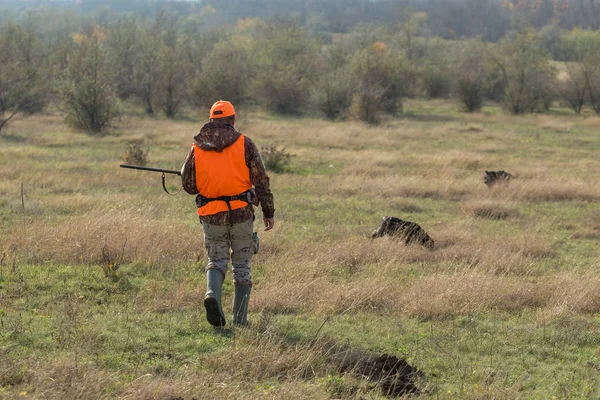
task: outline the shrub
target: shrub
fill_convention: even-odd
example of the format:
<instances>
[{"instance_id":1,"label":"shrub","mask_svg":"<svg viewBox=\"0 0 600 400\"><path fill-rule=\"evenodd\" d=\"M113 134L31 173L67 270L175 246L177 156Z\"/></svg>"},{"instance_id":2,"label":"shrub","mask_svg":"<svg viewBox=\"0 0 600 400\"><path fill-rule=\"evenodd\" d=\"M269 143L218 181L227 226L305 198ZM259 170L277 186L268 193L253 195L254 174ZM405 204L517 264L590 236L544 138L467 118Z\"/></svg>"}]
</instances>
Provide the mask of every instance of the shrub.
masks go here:
<instances>
[{"instance_id":1,"label":"shrub","mask_svg":"<svg viewBox=\"0 0 600 400\"><path fill-rule=\"evenodd\" d=\"M145 139L140 139L131 143L126 147L124 161L126 164L142 166L146 166L148 161L147 157L150 149L150 142Z\"/></svg>"},{"instance_id":2,"label":"shrub","mask_svg":"<svg viewBox=\"0 0 600 400\"><path fill-rule=\"evenodd\" d=\"M423 69L422 74L422 82L423 88L427 96L431 98L442 98L447 96L451 90L451 80L449 76L449 72L442 65L431 65Z\"/></svg>"},{"instance_id":3,"label":"shrub","mask_svg":"<svg viewBox=\"0 0 600 400\"><path fill-rule=\"evenodd\" d=\"M381 111L379 107L384 89L380 86L374 85L367 86L365 85L358 90L353 96L350 111L351 114L354 118L369 124L377 124L379 121L379 115Z\"/></svg>"},{"instance_id":4,"label":"shrub","mask_svg":"<svg viewBox=\"0 0 600 400\"><path fill-rule=\"evenodd\" d=\"M312 96L312 102L315 108L324 115L328 119L334 120L342 116L349 108L352 102L352 87L349 75L344 71L334 71L321 77L311 92Z\"/></svg>"},{"instance_id":5,"label":"shrub","mask_svg":"<svg viewBox=\"0 0 600 400\"><path fill-rule=\"evenodd\" d=\"M458 77L455 83L455 88L454 90L457 97L462 105L464 110L468 112L473 112L480 111L483 105L483 88L479 77L469 73L465 73Z\"/></svg>"},{"instance_id":6,"label":"shrub","mask_svg":"<svg viewBox=\"0 0 600 400\"><path fill-rule=\"evenodd\" d=\"M473 42L464 52L461 57L455 76L453 91L455 97L459 102L464 110L468 112L474 112L478 111L482 108L484 98L488 85L488 72L485 65L485 60L481 50L481 44L477 42Z\"/></svg>"},{"instance_id":7,"label":"shrub","mask_svg":"<svg viewBox=\"0 0 600 400\"><path fill-rule=\"evenodd\" d=\"M261 156L264 163L266 169L274 172L279 173L284 172L289 164L293 155L287 152L283 146L280 150L276 145L272 144L261 148Z\"/></svg>"},{"instance_id":8,"label":"shrub","mask_svg":"<svg viewBox=\"0 0 600 400\"><path fill-rule=\"evenodd\" d=\"M127 241L125 240L120 251L113 251L108 245L106 241L101 250L101 258L100 265L104 273L105 277L113 281L119 281L119 276L118 271L123 262L124 258L124 254L125 248Z\"/></svg>"}]
</instances>

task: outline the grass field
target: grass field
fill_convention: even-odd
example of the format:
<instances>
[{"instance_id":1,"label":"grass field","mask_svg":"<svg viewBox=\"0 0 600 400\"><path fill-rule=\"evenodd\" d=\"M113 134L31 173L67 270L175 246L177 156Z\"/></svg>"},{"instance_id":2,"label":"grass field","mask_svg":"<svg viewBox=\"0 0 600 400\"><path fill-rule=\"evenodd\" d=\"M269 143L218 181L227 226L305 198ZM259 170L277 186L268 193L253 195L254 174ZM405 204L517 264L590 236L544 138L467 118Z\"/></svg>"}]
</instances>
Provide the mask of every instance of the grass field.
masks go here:
<instances>
[{"instance_id":1,"label":"grass field","mask_svg":"<svg viewBox=\"0 0 600 400\"><path fill-rule=\"evenodd\" d=\"M277 207L275 230L261 234L261 252L253 261L254 281L249 328L214 330L205 320L202 304L205 287L203 237L191 195L168 196L161 191L159 174L118 169L128 144L144 137L152 142L149 165L179 170L202 118L192 117L175 122L128 115L110 135L96 138L69 130L55 114L17 120L0 135L0 398L46 399L220 399L384 399L386 393L373 382L343 368L342 354L365 358L385 354L404 358L423 373L411 398L438 399L600 399L600 162L600 118L562 113L512 117L491 106L474 115L460 114L449 101L410 101L405 105L405 115L373 127L351 122L332 123L316 119L286 119L248 110L240 112L240 128L260 146L278 144L294 155L287 172L270 177ZM385 238L370 241L370 235L385 214L419 223L437 242L432 252ZM484 170L506 169L516 177L509 185L488 189L483 183ZM232 286L228 275L223 306L230 317ZM177 178L168 181L175 190Z\"/></svg>"}]
</instances>

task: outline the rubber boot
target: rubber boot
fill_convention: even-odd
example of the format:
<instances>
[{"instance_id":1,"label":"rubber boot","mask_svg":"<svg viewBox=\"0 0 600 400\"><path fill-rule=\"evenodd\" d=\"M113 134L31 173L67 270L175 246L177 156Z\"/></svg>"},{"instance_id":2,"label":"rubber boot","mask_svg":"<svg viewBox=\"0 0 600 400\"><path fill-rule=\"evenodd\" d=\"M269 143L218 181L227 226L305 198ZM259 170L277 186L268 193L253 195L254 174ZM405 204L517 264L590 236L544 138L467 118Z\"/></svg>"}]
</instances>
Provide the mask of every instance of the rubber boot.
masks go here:
<instances>
[{"instance_id":1,"label":"rubber boot","mask_svg":"<svg viewBox=\"0 0 600 400\"><path fill-rule=\"evenodd\" d=\"M212 268L207 270L206 274L207 278L207 289L205 297L204 304L206 311L206 317L208 322L212 325L218 327L225 326L226 322L222 309L222 304L221 300L222 292L222 287L224 279L223 274L217 269Z\"/></svg>"},{"instance_id":2,"label":"rubber boot","mask_svg":"<svg viewBox=\"0 0 600 400\"><path fill-rule=\"evenodd\" d=\"M248 325L247 317L248 305L250 296L251 288L253 287L246 285L234 285L233 315L232 321L234 325L243 326Z\"/></svg>"}]
</instances>

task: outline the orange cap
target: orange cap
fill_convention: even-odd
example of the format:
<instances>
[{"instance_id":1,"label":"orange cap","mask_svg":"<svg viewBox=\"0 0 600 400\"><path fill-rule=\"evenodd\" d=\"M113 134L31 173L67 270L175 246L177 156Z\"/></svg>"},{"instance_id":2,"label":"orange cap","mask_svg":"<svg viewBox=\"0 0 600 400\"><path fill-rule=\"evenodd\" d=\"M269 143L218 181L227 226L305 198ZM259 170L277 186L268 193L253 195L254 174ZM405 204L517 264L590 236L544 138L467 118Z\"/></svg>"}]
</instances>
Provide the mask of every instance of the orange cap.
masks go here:
<instances>
[{"instance_id":1,"label":"orange cap","mask_svg":"<svg viewBox=\"0 0 600 400\"><path fill-rule=\"evenodd\" d=\"M233 105L229 101L219 100L213 104L210 110L210 118L215 119L227 117L235 115L235 111Z\"/></svg>"}]
</instances>

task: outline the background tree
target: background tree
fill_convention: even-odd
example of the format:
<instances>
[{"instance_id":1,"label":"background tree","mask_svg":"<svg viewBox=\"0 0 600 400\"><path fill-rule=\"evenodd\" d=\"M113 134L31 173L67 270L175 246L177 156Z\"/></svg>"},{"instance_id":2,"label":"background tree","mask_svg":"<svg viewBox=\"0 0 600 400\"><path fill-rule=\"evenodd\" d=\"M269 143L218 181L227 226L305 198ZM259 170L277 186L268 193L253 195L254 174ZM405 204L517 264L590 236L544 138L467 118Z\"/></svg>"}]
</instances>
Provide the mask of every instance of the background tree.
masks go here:
<instances>
[{"instance_id":1,"label":"background tree","mask_svg":"<svg viewBox=\"0 0 600 400\"><path fill-rule=\"evenodd\" d=\"M352 80L355 84L355 91L353 97L351 111L353 116L358 119L373 124L378 123L381 112L393 113L402 110L402 98L405 86L405 63L404 58L396 53L392 53L384 43L377 42L368 48L359 51L355 54L350 63L352 74Z\"/></svg>"},{"instance_id":2,"label":"background tree","mask_svg":"<svg viewBox=\"0 0 600 400\"><path fill-rule=\"evenodd\" d=\"M459 52L458 59L456 66L455 78L453 84L453 90L455 97L465 111L470 112L475 112L481 110L489 82L488 74L485 57L483 49L484 44L479 41L473 41L466 46Z\"/></svg>"},{"instance_id":3,"label":"background tree","mask_svg":"<svg viewBox=\"0 0 600 400\"><path fill-rule=\"evenodd\" d=\"M93 26L85 33L75 34L74 39L77 47L68 64L58 88L62 101L61 108L66 114L65 121L75 128L94 134L102 132L109 128L114 121L120 114L119 102L114 85L114 80L106 63L106 52L102 45L106 37L106 32L98 26Z\"/></svg>"},{"instance_id":4,"label":"background tree","mask_svg":"<svg viewBox=\"0 0 600 400\"><path fill-rule=\"evenodd\" d=\"M294 21L286 20L276 20L257 31L253 61L257 69L253 92L257 100L269 110L276 113L297 115L301 114L309 99L311 85L315 80L315 62L317 58L319 47L317 42L309 36L307 31Z\"/></svg>"},{"instance_id":5,"label":"background tree","mask_svg":"<svg viewBox=\"0 0 600 400\"><path fill-rule=\"evenodd\" d=\"M417 12L413 14L405 13L404 21L400 27L400 31L399 40L404 50L406 57L409 61L413 60L416 55L416 39L418 31L423 25L427 23L428 17L427 13L423 12Z\"/></svg>"},{"instance_id":6,"label":"background tree","mask_svg":"<svg viewBox=\"0 0 600 400\"><path fill-rule=\"evenodd\" d=\"M576 29L565 38L566 45L570 50L571 58L580 64L582 74L584 79L590 105L597 114L600 114L600 31L584 31Z\"/></svg>"},{"instance_id":7,"label":"background tree","mask_svg":"<svg viewBox=\"0 0 600 400\"><path fill-rule=\"evenodd\" d=\"M209 107L216 101L220 99L226 99L235 104L241 104L248 97L248 89L252 75L252 68L247 50L246 38L240 37L234 37L218 42L208 56L202 60L200 69L196 71L195 76L191 84L191 99L193 104L202 107Z\"/></svg>"},{"instance_id":8,"label":"background tree","mask_svg":"<svg viewBox=\"0 0 600 400\"><path fill-rule=\"evenodd\" d=\"M416 69L419 73L422 90L427 97L434 98L446 97L450 93L452 85L452 67L448 49L449 44L437 39L433 39L426 42L423 46L423 56L417 61L415 61Z\"/></svg>"},{"instance_id":9,"label":"background tree","mask_svg":"<svg viewBox=\"0 0 600 400\"><path fill-rule=\"evenodd\" d=\"M156 95L157 103L167 118L174 118L180 110L181 106L186 94L185 72L186 68L182 45L177 24L173 22L171 17L164 30L158 50L158 81L156 85Z\"/></svg>"},{"instance_id":10,"label":"background tree","mask_svg":"<svg viewBox=\"0 0 600 400\"><path fill-rule=\"evenodd\" d=\"M581 63L567 62L569 63L565 63L564 70L559 73L559 78L557 84L557 89L562 99L578 114L580 114L587 100L588 91L588 87L586 79L585 71Z\"/></svg>"},{"instance_id":11,"label":"background tree","mask_svg":"<svg viewBox=\"0 0 600 400\"><path fill-rule=\"evenodd\" d=\"M45 105L46 94L40 71L41 61L41 44L39 38L31 21L26 21L23 27L12 21L8 21L0 31L0 132L18 113L31 114L41 111Z\"/></svg>"},{"instance_id":12,"label":"background tree","mask_svg":"<svg viewBox=\"0 0 600 400\"><path fill-rule=\"evenodd\" d=\"M563 37L567 31L559 26L557 19L550 24L543 27L537 32L538 39L542 47L549 52L554 60L565 60L569 57L563 45Z\"/></svg>"},{"instance_id":13,"label":"background tree","mask_svg":"<svg viewBox=\"0 0 600 400\"><path fill-rule=\"evenodd\" d=\"M157 103L167 118L174 118L179 112L183 101L185 97L185 81L183 61L181 56L180 49L177 45L173 46L161 43L159 50L159 75L158 73L159 80L156 86L157 92Z\"/></svg>"},{"instance_id":14,"label":"background tree","mask_svg":"<svg viewBox=\"0 0 600 400\"><path fill-rule=\"evenodd\" d=\"M584 102L588 101L590 105L596 113L600 113L600 31L584 31L580 29L576 29L564 35L562 40L564 52L570 62L565 63L565 70L563 74L563 81L560 86L563 97L571 106L575 111L580 110Z\"/></svg>"},{"instance_id":15,"label":"background tree","mask_svg":"<svg viewBox=\"0 0 600 400\"><path fill-rule=\"evenodd\" d=\"M137 59L134 66L134 90L137 96L142 100L146 114L150 115L154 115L155 106L159 80L160 76L159 71L159 55L160 43L154 32L153 27L147 24L143 28L141 33L138 38L137 49Z\"/></svg>"},{"instance_id":16,"label":"background tree","mask_svg":"<svg viewBox=\"0 0 600 400\"><path fill-rule=\"evenodd\" d=\"M108 30L107 36L105 44L107 48L107 61L113 71L112 75L115 77L115 81L117 93L120 99L124 100L135 92L135 66L141 57L138 53L140 49L138 44L140 41L138 35L138 22L134 16L129 18L119 18Z\"/></svg>"},{"instance_id":17,"label":"background tree","mask_svg":"<svg viewBox=\"0 0 600 400\"><path fill-rule=\"evenodd\" d=\"M596 114L600 114L600 55L599 50L588 53L583 63L583 71L585 78L589 101L591 106Z\"/></svg>"},{"instance_id":18,"label":"background tree","mask_svg":"<svg viewBox=\"0 0 600 400\"><path fill-rule=\"evenodd\" d=\"M513 114L521 114L535 111L543 107L548 95L549 86L545 84L554 78L555 74L550 64L549 54L540 46L533 30L516 32L507 37L487 52L489 58L504 83L503 104L507 110Z\"/></svg>"},{"instance_id":19,"label":"background tree","mask_svg":"<svg viewBox=\"0 0 600 400\"><path fill-rule=\"evenodd\" d=\"M321 71L317 80L311 89L311 103L316 110L327 118L333 120L340 118L345 114L351 105L353 89L353 84L348 66L348 56L340 45L333 45L323 52L319 63L318 70Z\"/></svg>"}]
</instances>

